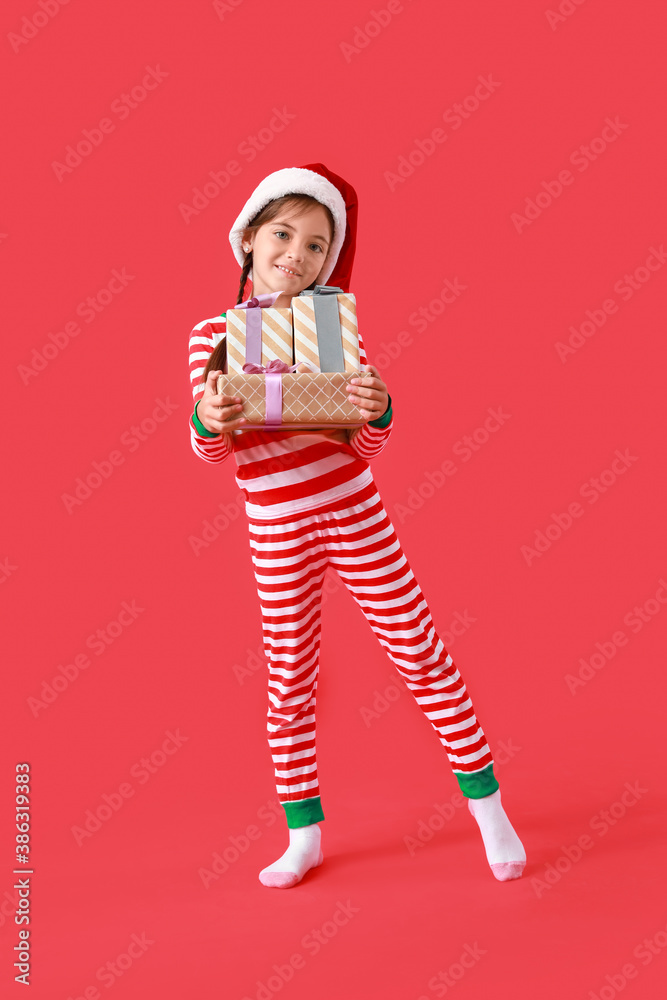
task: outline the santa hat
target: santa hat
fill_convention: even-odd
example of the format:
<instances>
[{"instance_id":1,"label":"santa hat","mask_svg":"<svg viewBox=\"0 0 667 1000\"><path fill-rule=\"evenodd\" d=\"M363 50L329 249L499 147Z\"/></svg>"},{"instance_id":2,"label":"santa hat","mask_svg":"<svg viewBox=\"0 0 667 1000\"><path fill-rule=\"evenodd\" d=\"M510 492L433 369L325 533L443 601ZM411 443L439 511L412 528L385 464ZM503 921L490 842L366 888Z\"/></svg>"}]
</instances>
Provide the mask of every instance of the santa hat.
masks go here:
<instances>
[{"instance_id":1,"label":"santa hat","mask_svg":"<svg viewBox=\"0 0 667 1000\"><path fill-rule=\"evenodd\" d=\"M357 196L351 185L320 163L281 169L266 176L255 189L232 226L229 237L234 254L240 266L244 264L246 256L242 248L243 231L248 227L254 217L271 201L288 194L303 194L310 195L330 210L334 221L334 232L327 256L321 270L316 279L316 283L336 285L348 292L356 244L357 206ZM250 269L249 280L253 276Z\"/></svg>"}]
</instances>

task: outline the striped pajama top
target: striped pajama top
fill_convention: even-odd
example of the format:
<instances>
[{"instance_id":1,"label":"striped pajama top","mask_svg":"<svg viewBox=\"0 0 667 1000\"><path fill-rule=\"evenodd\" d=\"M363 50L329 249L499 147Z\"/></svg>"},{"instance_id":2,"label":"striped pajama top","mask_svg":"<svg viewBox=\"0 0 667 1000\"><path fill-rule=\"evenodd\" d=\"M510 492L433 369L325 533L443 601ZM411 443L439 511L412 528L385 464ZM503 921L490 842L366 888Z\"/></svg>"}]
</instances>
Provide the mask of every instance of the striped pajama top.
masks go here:
<instances>
[{"instance_id":1,"label":"striped pajama top","mask_svg":"<svg viewBox=\"0 0 667 1000\"><path fill-rule=\"evenodd\" d=\"M233 452L237 464L236 483L245 498L246 514L255 519L285 523L298 516L330 510L345 498L360 492L364 494L375 489L369 461L385 448L393 427L393 414L385 427L375 427L368 423L353 429L341 428L273 431L237 430L212 437L201 436L190 417L191 445L196 455L208 463L221 463ZM205 386L201 379L210 354L226 334L225 314L199 322L189 334L189 368L194 404L203 396ZM359 337L360 367L368 363L361 337Z\"/></svg>"}]
</instances>

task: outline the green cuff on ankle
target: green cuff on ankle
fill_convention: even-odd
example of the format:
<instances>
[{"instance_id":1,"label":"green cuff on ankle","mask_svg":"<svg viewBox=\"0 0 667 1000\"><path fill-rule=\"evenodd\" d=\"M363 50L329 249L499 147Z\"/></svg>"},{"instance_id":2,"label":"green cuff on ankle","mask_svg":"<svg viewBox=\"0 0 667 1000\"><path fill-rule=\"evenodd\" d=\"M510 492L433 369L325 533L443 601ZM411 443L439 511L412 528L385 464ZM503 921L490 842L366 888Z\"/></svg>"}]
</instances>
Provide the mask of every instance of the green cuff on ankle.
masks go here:
<instances>
[{"instance_id":1,"label":"green cuff on ankle","mask_svg":"<svg viewBox=\"0 0 667 1000\"><path fill-rule=\"evenodd\" d=\"M499 785L493 773L493 764L489 765L480 771L471 773L454 772L461 791L465 797L474 799L486 797L498 790Z\"/></svg>"},{"instance_id":2,"label":"green cuff on ankle","mask_svg":"<svg viewBox=\"0 0 667 1000\"><path fill-rule=\"evenodd\" d=\"M285 810L288 828L298 828L316 823L324 819L324 814L322 809L320 796L294 801L281 802L281 804Z\"/></svg>"}]
</instances>

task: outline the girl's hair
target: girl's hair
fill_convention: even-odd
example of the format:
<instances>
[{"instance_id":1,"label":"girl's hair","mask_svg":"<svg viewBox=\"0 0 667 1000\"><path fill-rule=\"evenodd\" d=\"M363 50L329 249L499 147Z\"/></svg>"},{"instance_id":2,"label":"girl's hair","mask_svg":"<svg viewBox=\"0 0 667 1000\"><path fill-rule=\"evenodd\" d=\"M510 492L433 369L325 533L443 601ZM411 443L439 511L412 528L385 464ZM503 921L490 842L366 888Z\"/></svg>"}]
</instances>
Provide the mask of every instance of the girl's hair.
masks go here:
<instances>
[{"instance_id":1,"label":"girl's hair","mask_svg":"<svg viewBox=\"0 0 667 1000\"><path fill-rule=\"evenodd\" d=\"M334 219L328 207L309 195L295 194L289 194L272 200L253 218L244 231L244 236L249 236L278 215L283 208L294 208L297 216L302 214L313 205L321 205L326 211L330 224L332 237L334 232ZM226 355L226 339L223 339L214 349L210 356L199 384L205 383L210 371L224 370ZM252 266L252 250L246 254L241 274L237 300L237 305L243 301L243 295L249 272ZM316 282L312 282L309 288L313 288Z\"/></svg>"}]
</instances>

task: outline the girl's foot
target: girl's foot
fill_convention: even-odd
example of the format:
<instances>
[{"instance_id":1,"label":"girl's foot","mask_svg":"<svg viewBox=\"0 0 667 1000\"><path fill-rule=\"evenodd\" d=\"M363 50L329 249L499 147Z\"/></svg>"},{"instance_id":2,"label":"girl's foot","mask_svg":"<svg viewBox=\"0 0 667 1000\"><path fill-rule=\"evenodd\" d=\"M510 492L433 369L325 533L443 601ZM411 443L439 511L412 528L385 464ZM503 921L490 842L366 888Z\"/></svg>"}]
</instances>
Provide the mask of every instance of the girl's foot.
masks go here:
<instances>
[{"instance_id":1,"label":"girl's foot","mask_svg":"<svg viewBox=\"0 0 667 1000\"><path fill-rule=\"evenodd\" d=\"M323 860L323 856L320 845L321 839L321 831L320 826L316 823L307 826L289 829L289 847L277 861L263 869L259 874L259 880L265 885L270 887L287 888L297 884L308 870L321 864Z\"/></svg>"},{"instance_id":2,"label":"girl's foot","mask_svg":"<svg viewBox=\"0 0 667 1000\"><path fill-rule=\"evenodd\" d=\"M507 816L501 803L500 789L490 795L479 799L468 799L468 806L480 829L488 862L495 877L501 881L515 879L521 876L526 863L526 855L522 844Z\"/></svg>"}]
</instances>

